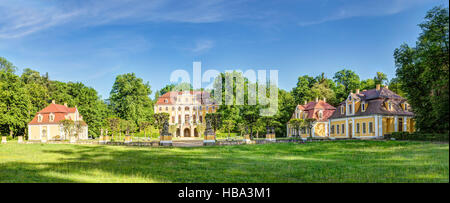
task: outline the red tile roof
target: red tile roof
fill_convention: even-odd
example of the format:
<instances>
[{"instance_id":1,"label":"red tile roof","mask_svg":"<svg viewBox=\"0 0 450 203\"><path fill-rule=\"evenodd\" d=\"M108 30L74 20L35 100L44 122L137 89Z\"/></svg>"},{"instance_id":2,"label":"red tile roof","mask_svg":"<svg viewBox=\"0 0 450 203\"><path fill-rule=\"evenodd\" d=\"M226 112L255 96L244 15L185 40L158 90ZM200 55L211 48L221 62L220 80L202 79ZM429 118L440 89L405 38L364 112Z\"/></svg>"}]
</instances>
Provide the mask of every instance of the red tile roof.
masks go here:
<instances>
[{"instance_id":1,"label":"red tile roof","mask_svg":"<svg viewBox=\"0 0 450 203\"><path fill-rule=\"evenodd\" d=\"M297 108L298 109L303 111L307 113L307 118L311 118L315 119L319 121L327 121L330 116L334 114L333 113L337 109L324 101L321 100L317 102L310 102L304 105L298 105ZM319 113L321 110L323 114L322 119L319 119ZM295 112L293 115L293 118L295 118Z\"/></svg>"},{"instance_id":2,"label":"red tile roof","mask_svg":"<svg viewBox=\"0 0 450 203\"><path fill-rule=\"evenodd\" d=\"M62 120L66 119L66 115L67 117L69 113L75 113L78 109L75 107L70 108L64 105L57 104L51 103L50 105L38 112L32 120L32 121L27 124L31 125L52 124L57 124ZM50 116L52 113L55 117L53 121L50 121ZM39 115L43 116L41 122L38 122L38 117ZM87 124L83 121L80 122L84 125L86 125Z\"/></svg>"}]
</instances>

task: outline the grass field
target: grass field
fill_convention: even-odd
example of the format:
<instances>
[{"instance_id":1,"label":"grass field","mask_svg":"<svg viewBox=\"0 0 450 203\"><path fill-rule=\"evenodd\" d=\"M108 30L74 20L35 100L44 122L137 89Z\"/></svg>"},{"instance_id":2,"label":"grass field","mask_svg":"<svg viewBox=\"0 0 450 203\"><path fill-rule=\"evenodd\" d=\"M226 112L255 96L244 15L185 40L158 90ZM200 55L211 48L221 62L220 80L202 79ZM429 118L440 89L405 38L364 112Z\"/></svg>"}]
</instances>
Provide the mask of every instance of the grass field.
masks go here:
<instances>
[{"instance_id":1,"label":"grass field","mask_svg":"<svg viewBox=\"0 0 450 203\"><path fill-rule=\"evenodd\" d=\"M333 142L319 142L303 144L295 144L291 143L281 144L200 147L192 148L147 148L97 145L42 144L25 144L9 143L0 145L0 182L449 182L449 144L438 144L422 142L378 141L337 141Z\"/></svg>"}]
</instances>

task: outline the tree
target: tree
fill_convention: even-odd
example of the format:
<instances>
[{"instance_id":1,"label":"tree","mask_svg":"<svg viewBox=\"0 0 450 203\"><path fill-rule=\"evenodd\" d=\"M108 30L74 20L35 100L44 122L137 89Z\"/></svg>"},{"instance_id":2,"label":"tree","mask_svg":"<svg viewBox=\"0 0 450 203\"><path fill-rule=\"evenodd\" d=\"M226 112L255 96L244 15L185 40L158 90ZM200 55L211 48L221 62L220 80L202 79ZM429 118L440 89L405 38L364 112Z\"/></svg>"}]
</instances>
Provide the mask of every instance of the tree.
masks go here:
<instances>
[{"instance_id":1,"label":"tree","mask_svg":"<svg viewBox=\"0 0 450 203\"><path fill-rule=\"evenodd\" d=\"M149 96L152 92L150 86L148 82L144 83L141 78L137 78L134 73L127 73L129 74L118 75L113 85L110 95L109 101L112 108L115 113L122 119L133 121L136 125L140 120L150 120L153 114L153 103Z\"/></svg>"},{"instance_id":2,"label":"tree","mask_svg":"<svg viewBox=\"0 0 450 203\"><path fill-rule=\"evenodd\" d=\"M0 57L0 134L5 134L9 133L10 136L13 137L19 133L25 132L26 125L29 120L31 102L23 83L18 76L14 74L16 67L9 62L5 59Z\"/></svg>"},{"instance_id":3,"label":"tree","mask_svg":"<svg viewBox=\"0 0 450 203\"><path fill-rule=\"evenodd\" d=\"M60 121L61 126L67 138L68 136L69 140L70 138L73 134L72 133L74 132L75 128L75 124L73 120L67 119L65 119Z\"/></svg>"},{"instance_id":4,"label":"tree","mask_svg":"<svg viewBox=\"0 0 450 203\"><path fill-rule=\"evenodd\" d=\"M199 123L197 126L197 132L201 135L199 136L203 136L206 129L206 127L205 123Z\"/></svg>"},{"instance_id":5,"label":"tree","mask_svg":"<svg viewBox=\"0 0 450 203\"><path fill-rule=\"evenodd\" d=\"M114 134L120 131L120 122L121 122L120 118L114 117L108 117L106 123L107 123L107 127L110 131L112 135L112 139L114 140Z\"/></svg>"},{"instance_id":6,"label":"tree","mask_svg":"<svg viewBox=\"0 0 450 203\"><path fill-rule=\"evenodd\" d=\"M375 85L380 84L380 85L384 85L388 80L387 75L381 72L377 72L376 75L373 80L374 80Z\"/></svg>"},{"instance_id":7,"label":"tree","mask_svg":"<svg viewBox=\"0 0 450 203\"><path fill-rule=\"evenodd\" d=\"M141 121L140 120L139 125L140 132L144 131L144 137L146 138L147 136L146 131L147 133L147 129L151 126L151 122L147 121Z\"/></svg>"},{"instance_id":8,"label":"tree","mask_svg":"<svg viewBox=\"0 0 450 203\"><path fill-rule=\"evenodd\" d=\"M234 129L235 125L235 121L233 120L224 120L222 123L222 128L223 130L228 132L228 138L232 137L231 136L231 130Z\"/></svg>"},{"instance_id":9,"label":"tree","mask_svg":"<svg viewBox=\"0 0 450 203\"><path fill-rule=\"evenodd\" d=\"M213 129L215 133L217 130L221 125L221 119L220 114L216 113L207 113L205 117L206 120L211 120L211 126Z\"/></svg>"},{"instance_id":10,"label":"tree","mask_svg":"<svg viewBox=\"0 0 450 203\"><path fill-rule=\"evenodd\" d=\"M300 77L299 76L298 81L296 87L292 89L292 94L294 97L297 104L303 103L304 101L308 101L313 99L314 98L312 94L311 89L316 82L316 80L312 77L305 75Z\"/></svg>"},{"instance_id":11,"label":"tree","mask_svg":"<svg viewBox=\"0 0 450 203\"><path fill-rule=\"evenodd\" d=\"M302 125L304 127L308 129L309 131L309 135L310 137L314 136L312 134L312 128L315 126L313 125L316 120L312 118L307 118L303 120Z\"/></svg>"},{"instance_id":12,"label":"tree","mask_svg":"<svg viewBox=\"0 0 450 203\"><path fill-rule=\"evenodd\" d=\"M299 138L300 134L300 127L304 126L303 125L303 119L291 119L289 122L289 123L291 126L291 127L295 129L294 134L295 137L297 135Z\"/></svg>"},{"instance_id":13,"label":"tree","mask_svg":"<svg viewBox=\"0 0 450 203\"><path fill-rule=\"evenodd\" d=\"M237 123L237 127L239 132L240 132L240 133L241 138L244 132L245 132L246 126L244 123Z\"/></svg>"},{"instance_id":14,"label":"tree","mask_svg":"<svg viewBox=\"0 0 450 203\"><path fill-rule=\"evenodd\" d=\"M343 85L345 94L346 94L344 97L350 93L352 91L360 88L360 79L358 75L352 71L347 69L343 69L343 70L336 72L334 78L336 83Z\"/></svg>"},{"instance_id":15,"label":"tree","mask_svg":"<svg viewBox=\"0 0 450 203\"><path fill-rule=\"evenodd\" d=\"M79 121L75 121L77 122L74 122L74 124L75 138L76 136L77 140L82 132L83 134L84 126L83 122Z\"/></svg>"},{"instance_id":16,"label":"tree","mask_svg":"<svg viewBox=\"0 0 450 203\"><path fill-rule=\"evenodd\" d=\"M406 44L402 45L394 51L395 64L397 68L396 75L401 85L400 88L404 91L410 105L415 114L416 125L417 131L445 133L449 133L449 35L449 8L435 7L426 14L425 21L419 25L422 31L416 43L416 47L410 47Z\"/></svg>"}]
</instances>

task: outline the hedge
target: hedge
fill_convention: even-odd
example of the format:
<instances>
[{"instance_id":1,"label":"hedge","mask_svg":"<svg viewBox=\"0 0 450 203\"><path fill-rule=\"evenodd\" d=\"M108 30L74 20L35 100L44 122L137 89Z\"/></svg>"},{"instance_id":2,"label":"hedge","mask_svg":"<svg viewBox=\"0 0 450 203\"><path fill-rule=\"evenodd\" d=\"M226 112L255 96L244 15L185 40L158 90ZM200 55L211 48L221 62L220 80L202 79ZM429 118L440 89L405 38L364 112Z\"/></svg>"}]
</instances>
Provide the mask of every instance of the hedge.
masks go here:
<instances>
[{"instance_id":1,"label":"hedge","mask_svg":"<svg viewBox=\"0 0 450 203\"><path fill-rule=\"evenodd\" d=\"M429 133L413 132L415 133L403 132L393 132L395 133L385 135L385 138L388 139L394 138L396 140L409 140L428 141L444 141L448 142L449 140L449 134L447 133L445 134Z\"/></svg>"}]
</instances>

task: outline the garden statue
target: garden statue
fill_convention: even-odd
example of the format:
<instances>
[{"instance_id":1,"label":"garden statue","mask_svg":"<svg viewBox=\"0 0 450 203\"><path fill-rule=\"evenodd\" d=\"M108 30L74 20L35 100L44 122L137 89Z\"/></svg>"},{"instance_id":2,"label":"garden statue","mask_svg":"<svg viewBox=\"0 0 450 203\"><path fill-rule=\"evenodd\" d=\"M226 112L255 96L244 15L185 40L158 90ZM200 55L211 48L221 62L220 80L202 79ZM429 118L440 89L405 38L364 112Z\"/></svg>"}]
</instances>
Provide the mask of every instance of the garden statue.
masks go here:
<instances>
[{"instance_id":1,"label":"garden statue","mask_svg":"<svg viewBox=\"0 0 450 203\"><path fill-rule=\"evenodd\" d=\"M206 129L204 133L204 145L214 145L216 141L216 138L215 133L212 127L212 121L211 117L206 117Z\"/></svg>"},{"instance_id":2,"label":"garden statue","mask_svg":"<svg viewBox=\"0 0 450 203\"><path fill-rule=\"evenodd\" d=\"M160 140L160 145L165 146L172 146L172 135L169 131L169 124L168 120L165 120L163 124L163 128L161 129Z\"/></svg>"}]
</instances>

